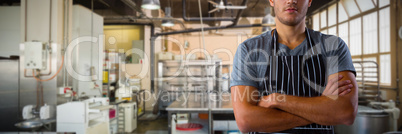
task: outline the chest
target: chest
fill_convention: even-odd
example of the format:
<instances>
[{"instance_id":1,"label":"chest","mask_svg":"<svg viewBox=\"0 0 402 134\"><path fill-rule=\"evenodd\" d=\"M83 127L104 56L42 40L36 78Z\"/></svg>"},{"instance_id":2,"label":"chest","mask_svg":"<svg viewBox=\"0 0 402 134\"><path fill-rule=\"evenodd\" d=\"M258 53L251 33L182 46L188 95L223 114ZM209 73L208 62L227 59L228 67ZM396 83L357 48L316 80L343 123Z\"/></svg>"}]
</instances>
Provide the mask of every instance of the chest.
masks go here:
<instances>
[{"instance_id":1,"label":"chest","mask_svg":"<svg viewBox=\"0 0 402 134\"><path fill-rule=\"evenodd\" d=\"M318 54L314 55L287 56L268 56L266 62L267 62L266 66L262 66L258 69L261 73L258 74L263 78L259 82L259 90L265 95L272 93L279 93L298 96L304 96L309 97L320 96L325 88L327 79L326 70L326 63L325 59L322 54Z\"/></svg>"}]
</instances>

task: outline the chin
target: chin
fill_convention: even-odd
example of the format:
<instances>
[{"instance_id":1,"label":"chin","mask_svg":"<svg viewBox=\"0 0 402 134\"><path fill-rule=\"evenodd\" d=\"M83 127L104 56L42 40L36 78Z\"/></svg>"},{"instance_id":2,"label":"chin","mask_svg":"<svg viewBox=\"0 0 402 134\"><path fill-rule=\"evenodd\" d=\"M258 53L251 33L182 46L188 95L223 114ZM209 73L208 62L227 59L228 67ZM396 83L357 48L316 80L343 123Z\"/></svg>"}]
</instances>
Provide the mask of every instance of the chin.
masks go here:
<instances>
[{"instance_id":1,"label":"chin","mask_svg":"<svg viewBox=\"0 0 402 134\"><path fill-rule=\"evenodd\" d=\"M278 18L279 21L283 24L290 26L294 26L300 23L302 21L299 21L295 18L291 17L293 18L288 17L290 18Z\"/></svg>"},{"instance_id":2,"label":"chin","mask_svg":"<svg viewBox=\"0 0 402 134\"><path fill-rule=\"evenodd\" d=\"M294 20L284 20L279 22L282 22L280 23L290 26L294 26L300 23Z\"/></svg>"}]
</instances>

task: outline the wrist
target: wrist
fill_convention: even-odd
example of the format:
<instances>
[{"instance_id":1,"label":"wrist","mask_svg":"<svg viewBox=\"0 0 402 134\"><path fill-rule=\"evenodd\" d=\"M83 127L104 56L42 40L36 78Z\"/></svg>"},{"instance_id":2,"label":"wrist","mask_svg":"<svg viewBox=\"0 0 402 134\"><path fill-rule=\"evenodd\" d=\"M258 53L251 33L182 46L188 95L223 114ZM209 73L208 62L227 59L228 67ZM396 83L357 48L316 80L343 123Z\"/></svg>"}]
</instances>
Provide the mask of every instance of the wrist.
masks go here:
<instances>
[{"instance_id":1,"label":"wrist","mask_svg":"<svg viewBox=\"0 0 402 134\"><path fill-rule=\"evenodd\" d=\"M272 99L271 103L270 108L276 108L280 109L281 106L285 104L284 103L288 102L287 101L287 95L278 93L274 93L272 96L271 101Z\"/></svg>"}]
</instances>

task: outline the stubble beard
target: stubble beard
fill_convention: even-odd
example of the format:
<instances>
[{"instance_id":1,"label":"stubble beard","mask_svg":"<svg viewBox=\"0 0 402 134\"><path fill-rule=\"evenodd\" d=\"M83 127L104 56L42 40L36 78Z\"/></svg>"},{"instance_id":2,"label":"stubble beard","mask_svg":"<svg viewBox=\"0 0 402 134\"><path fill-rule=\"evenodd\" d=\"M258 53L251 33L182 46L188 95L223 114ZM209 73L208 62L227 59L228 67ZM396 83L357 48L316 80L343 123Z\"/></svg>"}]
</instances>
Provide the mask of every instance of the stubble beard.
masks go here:
<instances>
[{"instance_id":1,"label":"stubble beard","mask_svg":"<svg viewBox=\"0 0 402 134\"><path fill-rule=\"evenodd\" d=\"M303 17L299 17L299 16L293 19L288 19L288 20L283 17L282 17L279 15L276 16L279 21L280 21L280 23L290 26L295 26L301 23L301 21L305 18ZM278 9L275 9L275 12L278 13L279 13Z\"/></svg>"}]
</instances>

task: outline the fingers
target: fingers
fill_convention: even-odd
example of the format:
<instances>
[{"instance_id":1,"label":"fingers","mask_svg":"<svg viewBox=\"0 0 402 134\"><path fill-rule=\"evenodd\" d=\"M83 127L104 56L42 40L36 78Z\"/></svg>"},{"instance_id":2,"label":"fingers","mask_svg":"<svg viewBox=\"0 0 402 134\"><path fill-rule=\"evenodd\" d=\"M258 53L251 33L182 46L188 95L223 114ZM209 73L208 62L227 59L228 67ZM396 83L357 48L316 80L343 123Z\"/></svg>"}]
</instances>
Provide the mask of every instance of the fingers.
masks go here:
<instances>
[{"instance_id":1,"label":"fingers","mask_svg":"<svg viewBox=\"0 0 402 134\"><path fill-rule=\"evenodd\" d=\"M336 84L334 83L336 83L341 79L343 78L343 75L338 75L338 77L333 78L330 80L328 82L326 86L326 90L325 88L326 92L327 92L331 94L333 93L335 89L330 87L334 87L332 86Z\"/></svg>"},{"instance_id":2,"label":"fingers","mask_svg":"<svg viewBox=\"0 0 402 134\"><path fill-rule=\"evenodd\" d=\"M347 80L343 81L339 81L334 83L329 89L329 91L333 91L331 92L333 95L334 92L336 90L338 90L338 88L342 87L351 83L351 81L350 80ZM335 93L334 95L338 95L338 93Z\"/></svg>"},{"instance_id":3,"label":"fingers","mask_svg":"<svg viewBox=\"0 0 402 134\"><path fill-rule=\"evenodd\" d=\"M270 95L266 96L261 97L259 103L258 101L258 106L266 108L268 108L269 104L271 101Z\"/></svg>"},{"instance_id":4,"label":"fingers","mask_svg":"<svg viewBox=\"0 0 402 134\"><path fill-rule=\"evenodd\" d=\"M334 89L335 90L339 88L340 87L342 87L351 83L351 81L349 80L345 80L343 81L339 81L333 84L330 88Z\"/></svg>"},{"instance_id":5,"label":"fingers","mask_svg":"<svg viewBox=\"0 0 402 134\"><path fill-rule=\"evenodd\" d=\"M339 96L343 96L351 92L351 89L350 88L340 93Z\"/></svg>"},{"instance_id":6,"label":"fingers","mask_svg":"<svg viewBox=\"0 0 402 134\"><path fill-rule=\"evenodd\" d=\"M330 80L328 82L327 86L331 86L335 83L343 78L343 75L338 75L338 77L333 78Z\"/></svg>"},{"instance_id":7,"label":"fingers","mask_svg":"<svg viewBox=\"0 0 402 134\"><path fill-rule=\"evenodd\" d=\"M338 88L339 93L341 93L346 90L351 88L354 86L351 84L347 84L349 85L345 85L343 86Z\"/></svg>"},{"instance_id":8,"label":"fingers","mask_svg":"<svg viewBox=\"0 0 402 134\"><path fill-rule=\"evenodd\" d=\"M345 92L348 88L352 88L347 86L352 82L349 80L340 81L340 80L345 77L342 75L338 75L338 77L332 78L332 79L328 81L326 88L324 91L323 95L335 95L346 94L349 92Z\"/></svg>"},{"instance_id":9,"label":"fingers","mask_svg":"<svg viewBox=\"0 0 402 134\"><path fill-rule=\"evenodd\" d=\"M279 102L285 101L284 100L285 98L280 95L282 94L277 93L274 93L270 94L271 95L261 97L260 102L259 100L258 106L268 108L275 108L275 105Z\"/></svg>"},{"instance_id":10,"label":"fingers","mask_svg":"<svg viewBox=\"0 0 402 134\"><path fill-rule=\"evenodd\" d=\"M352 84L348 84L346 85L345 85L341 87L340 87L335 91L333 95L338 95L345 94L349 93L346 91L350 89L354 86ZM344 93L345 92L347 93Z\"/></svg>"}]
</instances>

